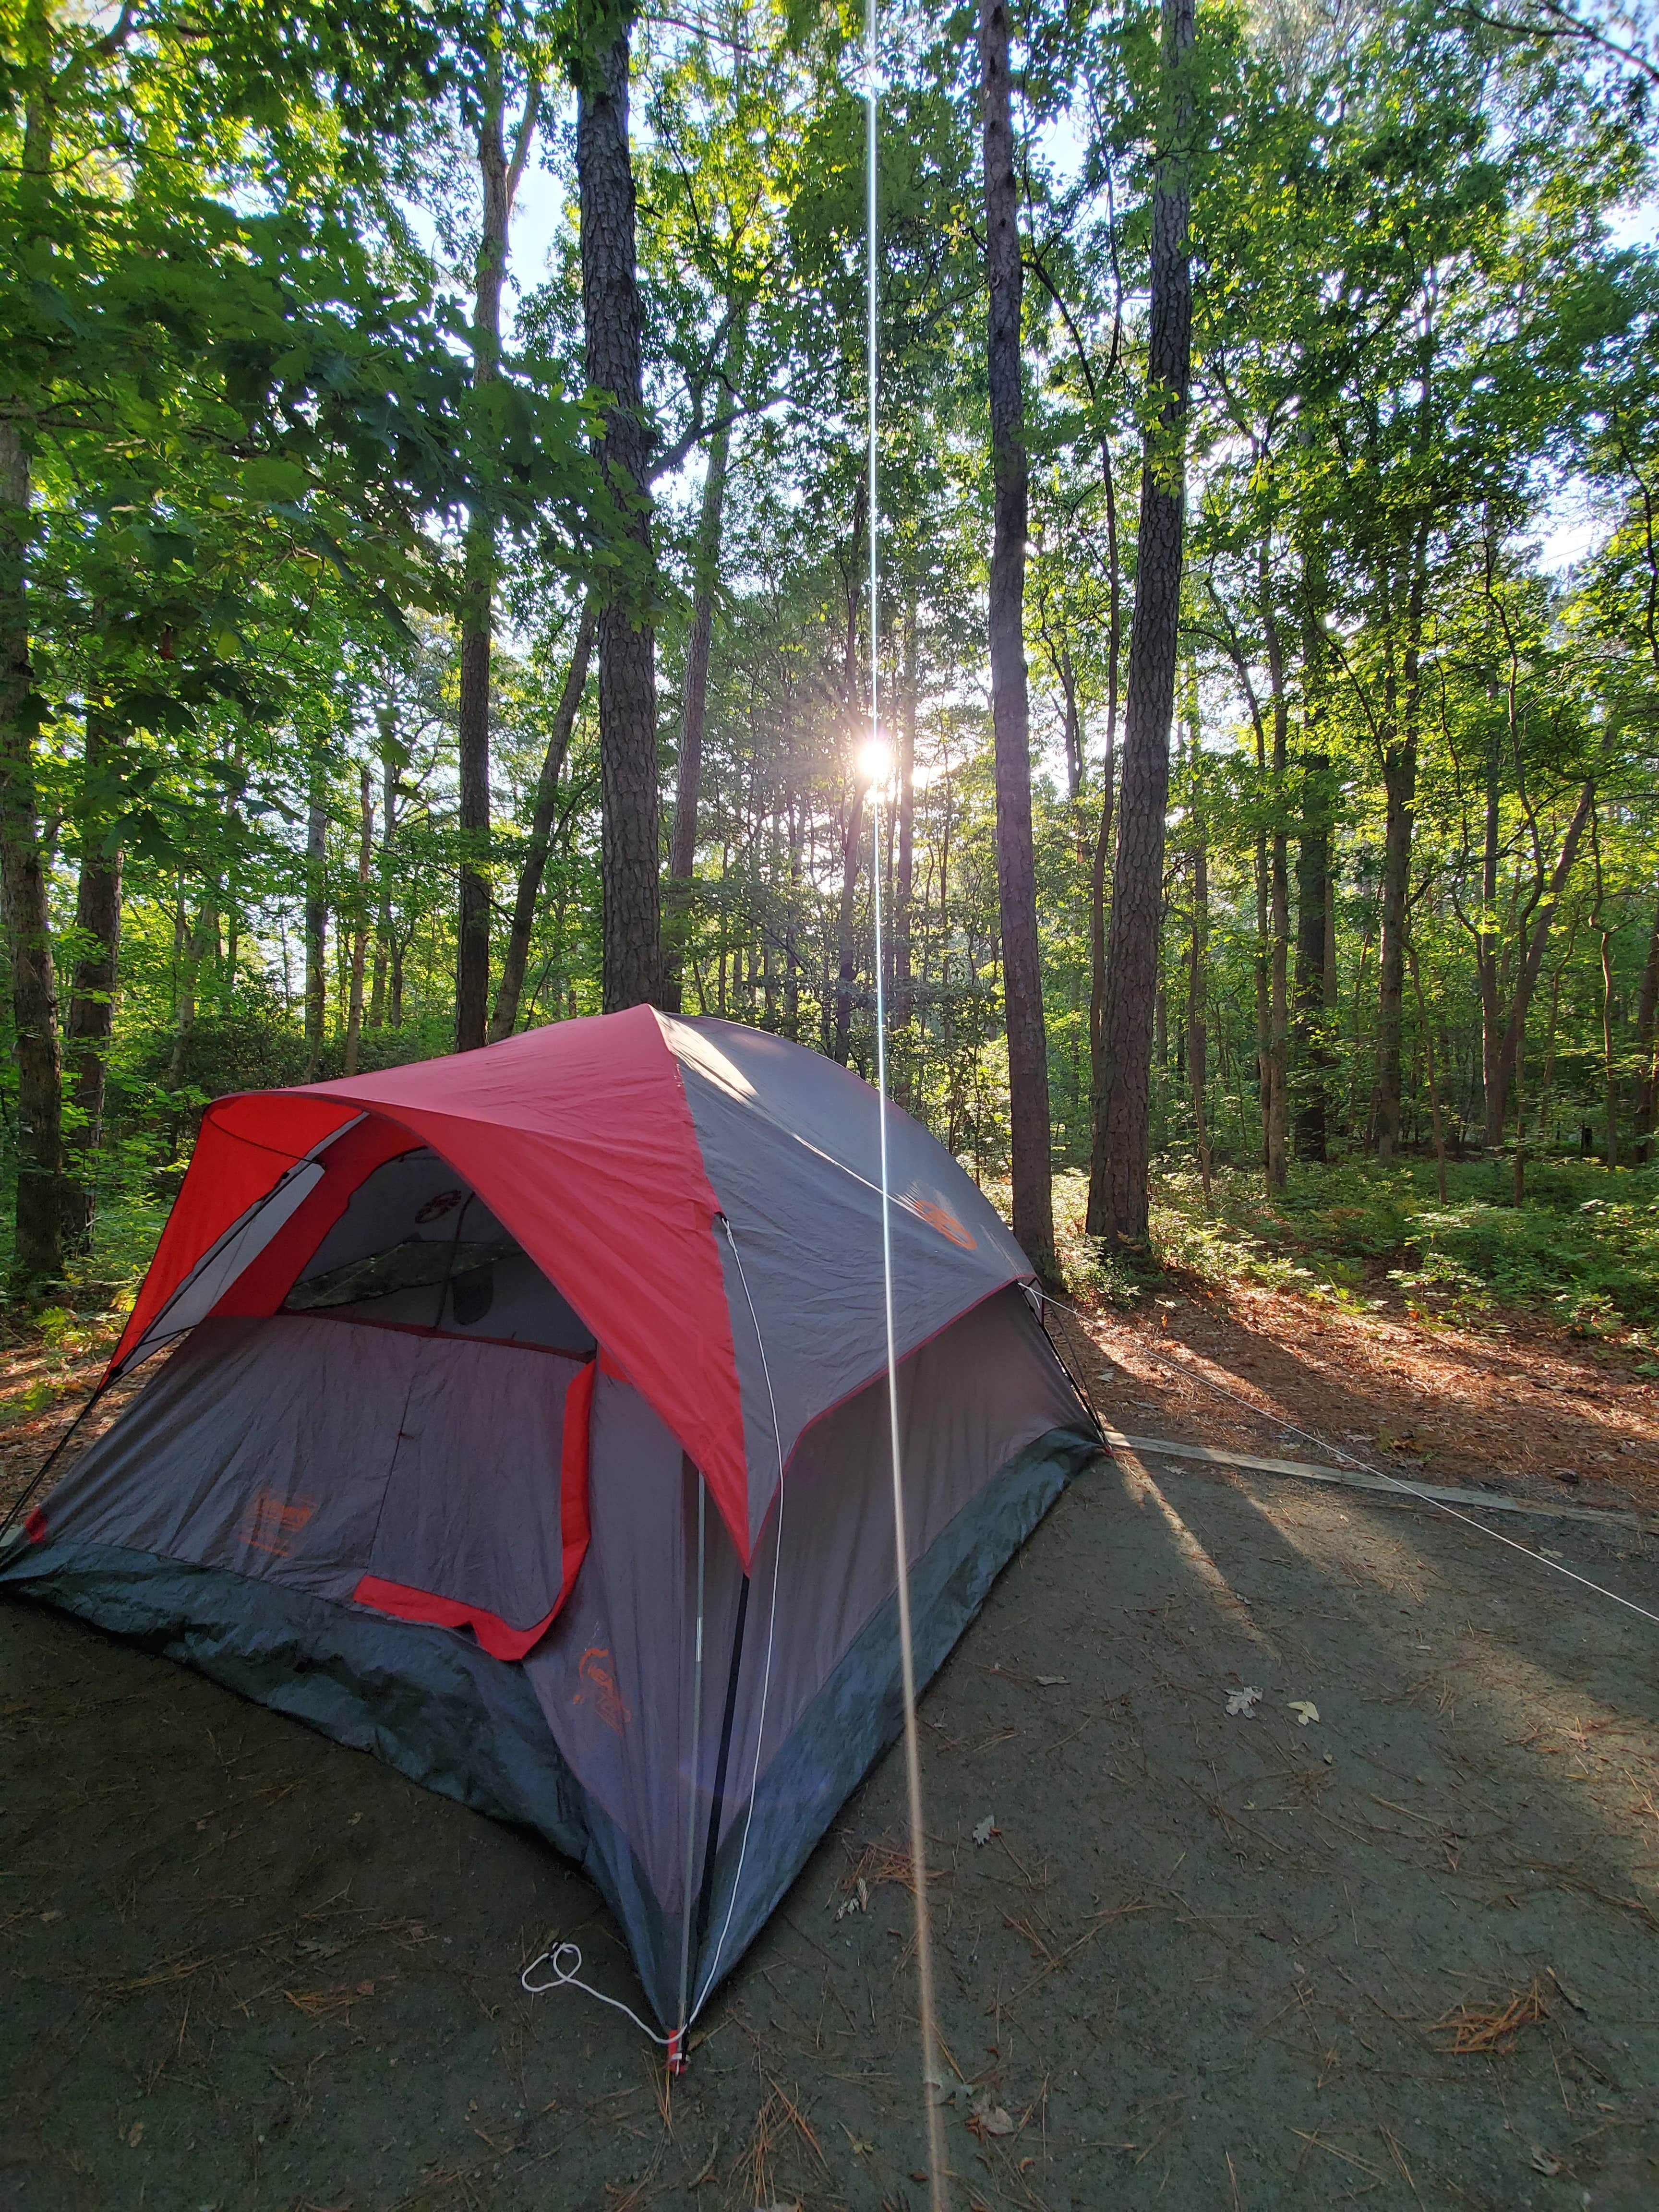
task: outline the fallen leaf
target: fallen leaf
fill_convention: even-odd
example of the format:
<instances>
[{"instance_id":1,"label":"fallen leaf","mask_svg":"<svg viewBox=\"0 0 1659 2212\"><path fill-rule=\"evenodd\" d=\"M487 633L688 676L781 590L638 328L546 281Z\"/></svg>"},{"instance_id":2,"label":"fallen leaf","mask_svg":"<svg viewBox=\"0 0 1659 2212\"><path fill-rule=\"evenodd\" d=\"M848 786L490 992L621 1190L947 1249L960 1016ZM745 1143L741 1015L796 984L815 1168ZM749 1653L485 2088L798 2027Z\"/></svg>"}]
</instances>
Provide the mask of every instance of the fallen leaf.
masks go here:
<instances>
[{"instance_id":1,"label":"fallen leaf","mask_svg":"<svg viewBox=\"0 0 1659 2212\"><path fill-rule=\"evenodd\" d=\"M976 2133L983 2136L1001 2137L1015 2132L1015 2123L1006 2109L994 2102L989 2092L986 2090L974 2099L967 2124Z\"/></svg>"},{"instance_id":2,"label":"fallen leaf","mask_svg":"<svg viewBox=\"0 0 1659 2212\"><path fill-rule=\"evenodd\" d=\"M137 2148L142 2142L145 2130L145 2124L142 2119L134 2123L127 2133L125 2139L129 2147Z\"/></svg>"},{"instance_id":3,"label":"fallen leaf","mask_svg":"<svg viewBox=\"0 0 1659 2212\"><path fill-rule=\"evenodd\" d=\"M1297 1715L1299 1725L1304 1727L1311 1723L1318 1723L1320 1717L1316 1705L1310 1700L1288 1700L1288 1708Z\"/></svg>"},{"instance_id":4,"label":"fallen leaf","mask_svg":"<svg viewBox=\"0 0 1659 2212\"><path fill-rule=\"evenodd\" d=\"M974 1827L971 1832L973 1840L976 1845L983 1846L1000 1832L994 1820L994 1815L988 1814Z\"/></svg>"},{"instance_id":5,"label":"fallen leaf","mask_svg":"<svg viewBox=\"0 0 1659 2212\"><path fill-rule=\"evenodd\" d=\"M1060 1675L1040 1674L1034 1678L1037 1685L1042 1686L1066 1686L1068 1678Z\"/></svg>"},{"instance_id":6,"label":"fallen leaf","mask_svg":"<svg viewBox=\"0 0 1659 2212\"><path fill-rule=\"evenodd\" d=\"M41 1913L40 1919L42 1924L50 1924L62 1919L64 1916L61 1909L51 1909Z\"/></svg>"},{"instance_id":7,"label":"fallen leaf","mask_svg":"<svg viewBox=\"0 0 1659 2212\"><path fill-rule=\"evenodd\" d=\"M1541 2174L1551 2177L1559 2176L1565 2169L1563 2161L1540 2146L1534 2145L1531 2150L1530 2162L1534 2169Z\"/></svg>"},{"instance_id":8,"label":"fallen leaf","mask_svg":"<svg viewBox=\"0 0 1659 2212\"><path fill-rule=\"evenodd\" d=\"M1254 1717L1255 1707L1265 1693L1260 1687L1251 1686L1228 1692L1226 1698L1226 1712L1231 1717Z\"/></svg>"}]
</instances>

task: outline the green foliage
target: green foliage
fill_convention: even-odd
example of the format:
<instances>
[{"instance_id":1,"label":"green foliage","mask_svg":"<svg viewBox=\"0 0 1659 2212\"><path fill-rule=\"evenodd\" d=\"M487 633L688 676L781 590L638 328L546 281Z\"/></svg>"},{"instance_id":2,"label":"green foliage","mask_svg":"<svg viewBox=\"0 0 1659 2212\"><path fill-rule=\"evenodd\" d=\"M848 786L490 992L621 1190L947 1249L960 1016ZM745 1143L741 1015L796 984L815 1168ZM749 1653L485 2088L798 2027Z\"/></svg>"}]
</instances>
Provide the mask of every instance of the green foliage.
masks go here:
<instances>
[{"instance_id":1,"label":"green foliage","mask_svg":"<svg viewBox=\"0 0 1659 2212\"><path fill-rule=\"evenodd\" d=\"M1558 1164L1528 1170L1527 1203L1515 1206L1506 1164L1470 1162L1448 1167L1449 1203L1438 1202L1432 1166L1419 1162L1387 1170L1368 1163L1295 1169L1287 1190L1270 1203L1255 1178L1224 1168L1212 1177L1212 1208L1206 1213L1197 1176L1182 1170L1161 1174L1156 1187L1153 1237L1161 1259L1219 1285L1247 1280L1364 1310L1395 1285L1419 1319L1480 1327L1499 1319L1504 1306L1519 1307L1587 1334L1646 1337L1659 1323L1659 1169L1621 1173L1611 1179L1597 1166Z\"/></svg>"}]
</instances>

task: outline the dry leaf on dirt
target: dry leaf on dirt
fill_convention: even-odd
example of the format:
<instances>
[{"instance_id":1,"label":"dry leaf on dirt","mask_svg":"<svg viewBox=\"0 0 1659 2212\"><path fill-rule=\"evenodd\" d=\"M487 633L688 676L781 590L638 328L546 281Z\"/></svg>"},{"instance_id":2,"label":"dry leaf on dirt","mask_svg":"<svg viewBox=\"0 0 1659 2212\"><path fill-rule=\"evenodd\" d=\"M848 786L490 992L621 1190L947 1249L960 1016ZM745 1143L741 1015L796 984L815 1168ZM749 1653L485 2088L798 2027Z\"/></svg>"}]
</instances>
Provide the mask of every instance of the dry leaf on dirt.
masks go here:
<instances>
[{"instance_id":1,"label":"dry leaf on dirt","mask_svg":"<svg viewBox=\"0 0 1659 2212\"><path fill-rule=\"evenodd\" d=\"M1293 1700L1288 1701L1288 1709L1297 1715L1299 1725L1304 1727L1311 1723L1317 1723L1320 1717L1316 1705L1311 1700Z\"/></svg>"},{"instance_id":2,"label":"dry leaf on dirt","mask_svg":"<svg viewBox=\"0 0 1659 2212\"><path fill-rule=\"evenodd\" d=\"M989 2092L981 2092L974 2100L967 2122L970 2130L983 2137L1006 2136L1015 2132L1015 2123L1006 2109L994 2102Z\"/></svg>"},{"instance_id":3,"label":"dry leaf on dirt","mask_svg":"<svg viewBox=\"0 0 1659 2212\"><path fill-rule=\"evenodd\" d=\"M134 2123L127 2133L125 2139L129 2147L137 2148L142 2141L145 2131L145 2124L142 2119Z\"/></svg>"},{"instance_id":4,"label":"dry leaf on dirt","mask_svg":"<svg viewBox=\"0 0 1659 2212\"><path fill-rule=\"evenodd\" d=\"M1041 1686L1066 1686L1068 1678L1061 1675L1049 1674L1038 1674L1034 1678L1036 1684Z\"/></svg>"},{"instance_id":5,"label":"dry leaf on dirt","mask_svg":"<svg viewBox=\"0 0 1659 2212\"><path fill-rule=\"evenodd\" d=\"M988 1814L974 1827L971 1832L973 1840L976 1845L983 1846L1000 1832L994 1820L994 1815Z\"/></svg>"},{"instance_id":6,"label":"dry leaf on dirt","mask_svg":"<svg viewBox=\"0 0 1659 2212\"><path fill-rule=\"evenodd\" d=\"M1265 1693L1260 1687L1251 1686L1228 1692L1226 1698L1226 1712L1231 1717L1254 1717L1255 1707Z\"/></svg>"}]
</instances>

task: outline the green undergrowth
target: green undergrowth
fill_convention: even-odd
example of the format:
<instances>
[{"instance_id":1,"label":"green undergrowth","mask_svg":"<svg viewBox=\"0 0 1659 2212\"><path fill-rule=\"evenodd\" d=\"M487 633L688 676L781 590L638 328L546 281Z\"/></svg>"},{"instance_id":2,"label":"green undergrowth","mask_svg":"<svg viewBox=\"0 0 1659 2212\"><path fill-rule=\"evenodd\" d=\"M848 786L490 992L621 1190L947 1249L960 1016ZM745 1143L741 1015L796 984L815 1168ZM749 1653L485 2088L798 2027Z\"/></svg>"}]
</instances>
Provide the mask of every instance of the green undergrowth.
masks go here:
<instances>
[{"instance_id":1,"label":"green undergrowth","mask_svg":"<svg viewBox=\"0 0 1659 2212\"><path fill-rule=\"evenodd\" d=\"M1260 1174L1224 1167L1212 1172L1208 1206L1197 1170L1165 1162L1155 1173L1152 1222L1154 1262L1221 1287L1251 1281L1363 1312L1393 1304L1397 1292L1417 1319L1464 1327L1493 1327L1506 1307L1537 1313L1586 1336L1620 1339L1650 1352L1659 1341L1659 1167L1611 1172L1594 1163L1559 1162L1529 1167L1525 1205L1515 1206L1507 1162L1448 1163L1446 1203L1439 1201L1432 1163L1412 1161L1385 1167L1361 1161L1292 1168L1287 1190L1269 1199ZM1132 1303L1147 1291L1154 1273L1102 1255L1080 1235L1084 1193L1080 1177L1058 1178L1057 1206L1069 1224L1062 1242L1069 1279L1115 1303Z\"/></svg>"}]
</instances>

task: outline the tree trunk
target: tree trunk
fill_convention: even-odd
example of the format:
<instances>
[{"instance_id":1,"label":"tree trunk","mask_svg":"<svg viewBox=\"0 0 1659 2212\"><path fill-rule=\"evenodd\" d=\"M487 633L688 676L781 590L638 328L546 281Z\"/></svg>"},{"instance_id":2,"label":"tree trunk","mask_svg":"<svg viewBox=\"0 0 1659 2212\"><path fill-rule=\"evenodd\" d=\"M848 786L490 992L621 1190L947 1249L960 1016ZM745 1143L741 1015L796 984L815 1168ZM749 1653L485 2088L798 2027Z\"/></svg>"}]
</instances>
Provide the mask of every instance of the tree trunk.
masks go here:
<instances>
[{"instance_id":1,"label":"tree trunk","mask_svg":"<svg viewBox=\"0 0 1659 2212\"><path fill-rule=\"evenodd\" d=\"M1516 1080L1528 1013L1559 902L1576 863L1584 832L1593 818L1595 786L1588 781L1582 787L1555 863L1531 916L1516 975L1509 1014L1494 1056L1488 1060L1486 1085L1486 1142L1488 1149L1501 1150L1508 1115L1510 1090Z\"/></svg>"},{"instance_id":2,"label":"tree trunk","mask_svg":"<svg viewBox=\"0 0 1659 2212\"><path fill-rule=\"evenodd\" d=\"M374 816L370 774L368 763L360 763L360 836L356 878L357 889L343 1054L343 1073L348 1075L357 1073L363 1014L364 981L369 928L368 888L373 867Z\"/></svg>"},{"instance_id":3,"label":"tree trunk","mask_svg":"<svg viewBox=\"0 0 1659 2212\"><path fill-rule=\"evenodd\" d=\"M1107 1068L1101 1233L1120 1243L1144 1247L1148 1237L1150 1054L1158 963L1166 810L1183 551L1186 425L1190 371L1190 289L1188 158L1193 114L1188 58L1194 38L1194 0L1163 0L1159 149L1152 216L1152 294L1147 375L1149 395L1163 395L1157 420L1148 423L1144 444L1135 603L1132 627L1117 850L1114 872L1103 1033Z\"/></svg>"},{"instance_id":4,"label":"tree trunk","mask_svg":"<svg viewBox=\"0 0 1659 2212\"><path fill-rule=\"evenodd\" d=\"M642 412L641 304L637 281L635 191L629 142L629 17L625 15L611 44L586 58L579 90L577 143L586 366L589 386L607 397L599 455L602 472L617 507L619 527L638 549L639 578L608 600L599 618L603 1001L606 1012L659 1000L662 991L659 895L659 787L653 635L649 609L652 563L648 483L648 429Z\"/></svg>"},{"instance_id":5,"label":"tree trunk","mask_svg":"<svg viewBox=\"0 0 1659 2212\"><path fill-rule=\"evenodd\" d=\"M896 867L892 919L894 974L892 1000L894 1022L906 1038L905 1089L908 1098L909 1060L908 1029L912 1015L914 951L912 940L915 857L915 764L919 685L918 590L914 581L908 587L905 605L899 726L900 743L895 843Z\"/></svg>"},{"instance_id":6,"label":"tree trunk","mask_svg":"<svg viewBox=\"0 0 1659 2212\"><path fill-rule=\"evenodd\" d=\"M380 719L380 755L383 817L376 872L378 879L374 955L367 1025L371 1032L379 1030L385 1022L388 969L394 936L391 858L397 825L398 771L392 744L393 723L389 710L383 710Z\"/></svg>"},{"instance_id":7,"label":"tree trunk","mask_svg":"<svg viewBox=\"0 0 1659 2212\"><path fill-rule=\"evenodd\" d=\"M1326 951L1330 899L1331 806L1329 762L1327 755L1312 750L1303 757L1304 795L1297 860L1297 917L1295 997L1297 1017L1298 1079L1294 1123L1297 1155L1303 1160L1322 1162L1328 1157L1328 1085L1331 1060L1326 992Z\"/></svg>"},{"instance_id":8,"label":"tree trunk","mask_svg":"<svg viewBox=\"0 0 1659 2212\"><path fill-rule=\"evenodd\" d=\"M1637 1091L1635 1121L1638 1160L1644 1164L1650 1158L1652 1133L1659 1108L1659 911L1656 911L1638 994L1636 1026L1637 1062Z\"/></svg>"},{"instance_id":9,"label":"tree trunk","mask_svg":"<svg viewBox=\"0 0 1659 2212\"><path fill-rule=\"evenodd\" d=\"M33 750L36 720L29 641L26 567L32 488L28 459L17 425L0 420L0 878L11 957L15 1056L18 1071L15 1233L11 1285L13 1295L26 1297L61 1279L64 1196L62 1089L56 978L50 927L48 863L41 845Z\"/></svg>"},{"instance_id":10,"label":"tree trunk","mask_svg":"<svg viewBox=\"0 0 1659 2212\"><path fill-rule=\"evenodd\" d=\"M512 1036L516 1023L537 908L552 839L559 782L586 685L597 620L597 602L591 590L584 601L567 676L554 719L536 788L529 842L520 869L515 901L489 1031L491 1042Z\"/></svg>"},{"instance_id":11,"label":"tree trunk","mask_svg":"<svg viewBox=\"0 0 1659 2212\"><path fill-rule=\"evenodd\" d=\"M716 431L711 441L702 492L694 564L692 623L688 642L676 769L676 793L668 861L669 941L665 947L664 1006L670 1012L680 1011L682 991L682 949L678 939L689 924L696 854L708 672L731 444L729 422ZM728 394L742 379L745 333L744 316L734 313L721 378Z\"/></svg>"},{"instance_id":12,"label":"tree trunk","mask_svg":"<svg viewBox=\"0 0 1659 2212\"><path fill-rule=\"evenodd\" d=\"M1281 635L1273 600L1270 562L1265 542L1260 559L1259 591L1272 703L1271 798L1273 808L1268 875L1269 992L1267 1072L1268 1081L1264 1135L1267 1184L1270 1191L1282 1191L1286 1184L1289 1128L1289 1025L1288 978L1290 925L1285 792L1287 762L1288 711Z\"/></svg>"},{"instance_id":13,"label":"tree trunk","mask_svg":"<svg viewBox=\"0 0 1659 2212\"><path fill-rule=\"evenodd\" d=\"M456 1050L475 1049L485 1042L490 953L490 896L489 874L491 687L495 536L490 495L482 483L477 483L467 533L465 598L462 625L458 735L461 853L457 963ZM535 133L541 94L540 80L532 77L509 158L503 137L504 92L499 49L499 9L492 4L488 21L494 38L477 149L482 199L481 238L476 266L472 385L477 392L500 380L500 313L514 203Z\"/></svg>"},{"instance_id":14,"label":"tree trunk","mask_svg":"<svg viewBox=\"0 0 1659 2212\"><path fill-rule=\"evenodd\" d=\"M861 849L865 781L862 774L855 770L850 811L844 836L842 881L837 921L838 965L835 994L834 1033L831 1056L843 1067L848 1063L853 999L856 972L855 896Z\"/></svg>"},{"instance_id":15,"label":"tree trunk","mask_svg":"<svg viewBox=\"0 0 1659 2212\"><path fill-rule=\"evenodd\" d=\"M326 990L325 967L327 909L325 867L327 827L326 786L323 757L320 750L313 753L310 768L304 925L305 944L305 1033L307 1053L304 1080L313 1081L319 1073L324 1038Z\"/></svg>"},{"instance_id":16,"label":"tree trunk","mask_svg":"<svg viewBox=\"0 0 1659 2212\"><path fill-rule=\"evenodd\" d=\"M76 933L83 949L76 963L65 1034L65 1052L77 1122L70 1141L70 1178L64 1189L63 1221L65 1244L81 1252L90 1247L106 1079L106 1058L112 1027L120 923L122 854L108 845L110 824L98 799L105 753L104 726L96 710L87 713L81 834L82 850L76 918Z\"/></svg>"},{"instance_id":17,"label":"tree trunk","mask_svg":"<svg viewBox=\"0 0 1659 2212\"><path fill-rule=\"evenodd\" d=\"M1102 772L1101 806L1092 858L1091 884L1089 1043L1090 1066L1091 1169L1085 1219L1088 1234L1105 1234L1108 1149L1105 1133L1108 1072L1104 1039L1107 926L1107 886L1114 865L1113 836L1117 770L1117 750L1122 626L1122 581L1115 484L1109 440L1103 423L1100 438L1100 456L1106 508L1109 600L1107 644L1107 729ZM1121 289L1119 285L1110 361L1116 363L1121 338ZM1087 375L1091 398L1099 404L1085 353L1079 344L1079 356Z\"/></svg>"},{"instance_id":18,"label":"tree trunk","mask_svg":"<svg viewBox=\"0 0 1659 2212\"><path fill-rule=\"evenodd\" d=\"M1376 1148L1379 1160L1390 1161L1397 1153L1401 1130L1402 1023L1410 866L1417 769L1417 746L1414 732L1389 748L1384 764L1386 805L1381 914L1375 1115Z\"/></svg>"},{"instance_id":19,"label":"tree trunk","mask_svg":"<svg viewBox=\"0 0 1659 2212\"><path fill-rule=\"evenodd\" d=\"M1048 1087L1032 833L1027 677L1023 631L1029 476L1024 429L1021 333L1022 264L1012 129L1006 0L981 0L981 49L988 295L988 374L994 497L989 586L989 639L997 819L997 863L1009 1076L1013 1234L1041 1278L1057 1278L1053 1225Z\"/></svg>"},{"instance_id":20,"label":"tree trunk","mask_svg":"<svg viewBox=\"0 0 1659 2212\"><path fill-rule=\"evenodd\" d=\"M1207 1034L1205 1014L1208 969L1209 901L1207 836L1200 782L1200 757L1199 723L1194 710L1191 734L1192 799L1191 810L1193 905L1186 1030L1186 1056L1206 1212L1211 1207L1212 1167L1206 1106Z\"/></svg>"}]
</instances>

